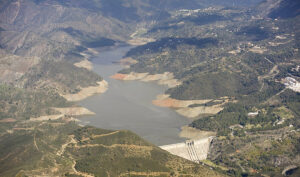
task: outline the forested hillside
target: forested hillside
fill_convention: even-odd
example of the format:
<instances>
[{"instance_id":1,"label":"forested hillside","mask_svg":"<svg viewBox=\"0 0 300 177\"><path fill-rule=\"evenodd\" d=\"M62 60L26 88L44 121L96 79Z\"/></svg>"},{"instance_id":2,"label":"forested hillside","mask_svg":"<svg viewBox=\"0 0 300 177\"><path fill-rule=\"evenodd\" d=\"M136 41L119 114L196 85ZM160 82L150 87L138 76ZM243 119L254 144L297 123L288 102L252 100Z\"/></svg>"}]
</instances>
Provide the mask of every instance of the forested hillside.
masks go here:
<instances>
[{"instance_id":1,"label":"forested hillside","mask_svg":"<svg viewBox=\"0 0 300 177\"><path fill-rule=\"evenodd\" d=\"M286 0L280 1L266 1L253 8L227 8L217 7L205 9L173 12L171 17L155 25L144 34L145 36L158 39L154 42L134 48L126 55L138 61L120 73L124 74L139 73L161 74L167 71L173 73L176 79L182 81L181 85L169 89L166 93L172 98L179 100L214 100L204 104L195 104L183 109L176 108L177 113L196 119L189 125L201 130L217 132L217 138L213 143L209 160L216 164L230 168L228 173L232 175L255 175L256 173L270 175L280 175L285 168L292 165L299 166L299 153L298 148L300 123L299 70L299 9L297 3ZM222 107L221 111L204 111L214 109Z\"/></svg>"}]
</instances>

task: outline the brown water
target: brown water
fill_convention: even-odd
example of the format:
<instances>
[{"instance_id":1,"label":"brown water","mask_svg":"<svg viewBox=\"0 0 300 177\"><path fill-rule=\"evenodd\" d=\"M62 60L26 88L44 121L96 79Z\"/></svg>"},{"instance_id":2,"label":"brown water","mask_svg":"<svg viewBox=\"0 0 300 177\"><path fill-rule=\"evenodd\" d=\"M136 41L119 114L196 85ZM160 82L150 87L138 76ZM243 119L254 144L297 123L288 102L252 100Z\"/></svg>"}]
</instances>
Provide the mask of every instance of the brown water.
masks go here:
<instances>
[{"instance_id":1,"label":"brown water","mask_svg":"<svg viewBox=\"0 0 300 177\"><path fill-rule=\"evenodd\" d=\"M184 139L179 137L180 127L189 123L187 119L177 114L174 110L167 108L163 108L152 105L152 100L154 100L158 94L163 94L167 87L160 86L154 83L149 83L137 81L121 81L108 78L123 68L118 64L113 64L113 62L119 61L131 47L118 47L120 48L113 49L103 52L93 59L94 71L103 77L109 83L109 89L103 94L90 97L80 102L80 105L96 113L96 115L81 118L82 124L89 125L105 129L113 129L117 130L122 129L131 130L150 142L157 145L162 145L180 142L184 141Z\"/></svg>"}]
</instances>

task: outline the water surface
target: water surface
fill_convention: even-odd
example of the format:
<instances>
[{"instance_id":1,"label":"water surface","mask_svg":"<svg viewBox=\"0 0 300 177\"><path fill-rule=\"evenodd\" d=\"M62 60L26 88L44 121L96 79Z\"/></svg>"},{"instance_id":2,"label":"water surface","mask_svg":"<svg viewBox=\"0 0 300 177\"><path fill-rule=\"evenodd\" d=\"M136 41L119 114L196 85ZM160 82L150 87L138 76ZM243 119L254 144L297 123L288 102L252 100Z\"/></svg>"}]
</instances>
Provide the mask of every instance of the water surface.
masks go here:
<instances>
[{"instance_id":1,"label":"water surface","mask_svg":"<svg viewBox=\"0 0 300 177\"><path fill-rule=\"evenodd\" d=\"M152 100L154 100L158 94L163 94L167 87L160 86L154 83L149 83L137 81L120 81L108 78L123 68L118 64L114 64L114 62L119 61L131 47L120 47L99 53L99 56L92 59L94 66L94 71L103 77L109 83L109 89L103 94L90 97L80 102L80 105L96 113L97 115L81 118L82 122L86 124L105 129L112 129L117 130L122 129L131 130L153 144L160 145L182 142L184 139L179 137L180 127L189 123L187 119L177 114L174 110L167 108L163 108L152 105Z\"/></svg>"}]
</instances>

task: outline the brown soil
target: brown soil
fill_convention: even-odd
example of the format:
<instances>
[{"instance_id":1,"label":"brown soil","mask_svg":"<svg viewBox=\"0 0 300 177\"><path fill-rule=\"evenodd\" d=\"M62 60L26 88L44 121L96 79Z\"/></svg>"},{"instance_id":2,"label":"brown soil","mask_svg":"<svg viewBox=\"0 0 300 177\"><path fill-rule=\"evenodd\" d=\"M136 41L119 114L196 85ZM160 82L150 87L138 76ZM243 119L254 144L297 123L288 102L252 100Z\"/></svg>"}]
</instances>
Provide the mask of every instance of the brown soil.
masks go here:
<instances>
[{"instance_id":1,"label":"brown soil","mask_svg":"<svg viewBox=\"0 0 300 177\"><path fill-rule=\"evenodd\" d=\"M220 100L215 100L213 101L219 103L211 106L204 106L203 104L207 103L214 100L209 99L205 100L177 100L172 98L171 99L169 95L158 95L156 100L153 100L152 103L157 106L164 107L168 107L176 109L177 113L188 118L197 118L199 115L216 114L222 110L225 103L227 103L230 101L229 98L225 97L224 98L220 98ZM189 106L193 105L197 105L195 104L199 104L199 106L191 107Z\"/></svg>"},{"instance_id":2,"label":"brown soil","mask_svg":"<svg viewBox=\"0 0 300 177\"><path fill-rule=\"evenodd\" d=\"M111 78L119 80L137 80L145 82L149 82L154 81L158 83L160 85L166 85L170 88L172 88L178 86L182 84L181 81L178 80L174 78L174 74L169 72L167 72L160 74L156 74L152 75L148 73L140 73L132 72L128 74L122 74L118 73L112 76L111 77Z\"/></svg>"},{"instance_id":3,"label":"brown soil","mask_svg":"<svg viewBox=\"0 0 300 177\"><path fill-rule=\"evenodd\" d=\"M0 120L0 123L11 123L16 122L16 119L11 118L8 118Z\"/></svg>"},{"instance_id":4,"label":"brown soil","mask_svg":"<svg viewBox=\"0 0 300 177\"><path fill-rule=\"evenodd\" d=\"M193 139L191 140L206 138L213 136L217 135L216 134L215 132L206 131L202 131L198 129L186 126L183 126L181 129L181 131L179 135L180 137L184 138Z\"/></svg>"},{"instance_id":5,"label":"brown soil","mask_svg":"<svg viewBox=\"0 0 300 177\"><path fill-rule=\"evenodd\" d=\"M209 99L205 100L179 100L171 98L170 99L170 95L158 95L156 99L157 100L153 100L152 103L157 106L163 107L178 108L184 108L194 104L204 104L213 100Z\"/></svg>"},{"instance_id":6,"label":"brown soil","mask_svg":"<svg viewBox=\"0 0 300 177\"><path fill-rule=\"evenodd\" d=\"M90 70L94 69L93 68L93 66L91 62L86 59L84 60L83 60L79 62L74 64L76 67L83 68Z\"/></svg>"},{"instance_id":7,"label":"brown soil","mask_svg":"<svg viewBox=\"0 0 300 177\"><path fill-rule=\"evenodd\" d=\"M94 115L95 113L83 107L71 107L67 108L52 108L55 110L59 112L64 115L73 116L91 115Z\"/></svg>"},{"instance_id":8,"label":"brown soil","mask_svg":"<svg viewBox=\"0 0 300 177\"><path fill-rule=\"evenodd\" d=\"M116 74L110 77L117 80L124 80L124 78L128 75L124 74L116 73L118 74Z\"/></svg>"}]
</instances>

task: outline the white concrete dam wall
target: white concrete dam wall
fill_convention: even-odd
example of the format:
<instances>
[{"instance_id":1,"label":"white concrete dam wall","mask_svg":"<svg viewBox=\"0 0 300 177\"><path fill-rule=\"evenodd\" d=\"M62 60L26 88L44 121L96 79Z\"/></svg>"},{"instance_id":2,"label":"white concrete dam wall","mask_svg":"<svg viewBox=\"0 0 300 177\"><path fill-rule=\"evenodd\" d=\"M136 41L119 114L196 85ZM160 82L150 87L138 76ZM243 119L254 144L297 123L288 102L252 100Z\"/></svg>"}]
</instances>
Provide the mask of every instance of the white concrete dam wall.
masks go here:
<instances>
[{"instance_id":1,"label":"white concrete dam wall","mask_svg":"<svg viewBox=\"0 0 300 177\"><path fill-rule=\"evenodd\" d=\"M205 160L207 157L209 150L210 145L212 140L214 137L209 137L207 138L200 139L198 140L189 140L185 142L181 143L173 144L168 145L160 146L160 148L165 150L169 152L174 155L181 157L194 162L198 163L202 160Z\"/></svg>"}]
</instances>

